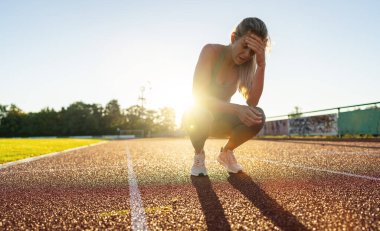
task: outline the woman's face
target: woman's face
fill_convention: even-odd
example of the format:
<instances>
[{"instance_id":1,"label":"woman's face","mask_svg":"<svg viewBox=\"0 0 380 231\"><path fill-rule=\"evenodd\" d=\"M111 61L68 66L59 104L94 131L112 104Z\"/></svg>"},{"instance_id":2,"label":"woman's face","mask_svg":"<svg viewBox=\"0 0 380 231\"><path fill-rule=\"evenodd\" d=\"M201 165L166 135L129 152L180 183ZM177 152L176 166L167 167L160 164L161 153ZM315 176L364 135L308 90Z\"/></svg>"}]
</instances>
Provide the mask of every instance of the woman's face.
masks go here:
<instances>
[{"instance_id":1,"label":"woman's face","mask_svg":"<svg viewBox=\"0 0 380 231\"><path fill-rule=\"evenodd\" d=\"M245 37L252 32L248 32L247 34L237 39L231 39L235 41L232 42L232 57L235 64L240 65L250 60L252 60L252 58L254 55L255 54L253 50L248 47L246 42L245 41Z\"/></svg>"}]
</instances>

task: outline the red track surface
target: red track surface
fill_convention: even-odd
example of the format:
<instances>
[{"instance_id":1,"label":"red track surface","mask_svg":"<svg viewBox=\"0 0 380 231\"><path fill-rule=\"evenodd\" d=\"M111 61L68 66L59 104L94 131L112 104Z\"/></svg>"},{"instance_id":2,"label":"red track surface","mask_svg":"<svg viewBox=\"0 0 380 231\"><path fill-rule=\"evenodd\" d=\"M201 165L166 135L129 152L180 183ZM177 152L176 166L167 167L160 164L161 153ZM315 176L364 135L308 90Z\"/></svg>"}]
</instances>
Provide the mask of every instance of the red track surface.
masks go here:
<instances>
[{"instance_id":1,"label":"red track surface","mask_svg":"<svg viewBox=\"0 0 380 231\"><path fill-rule=\"evenodd\" d=\"M128 180L128 152L135 175L148 229L155 230L269 230L330 230L335 229L362 230L380 230L380 143L309 141L269 141L251 140L236 150L236 157L245 169L244 173L229 175L215 160L219 150L226 140L208 140L206 144L206 162L209 172L209 177L190 177L189 172L192 163L193 153L190 141L185 139L142 139L140 140L115 141L12 167L0 170L0 230L25 229L124 229L128 230L143 220L139 219L133 221L136 200L130 200L131 181Z\"/></svg>"}]
</instances>

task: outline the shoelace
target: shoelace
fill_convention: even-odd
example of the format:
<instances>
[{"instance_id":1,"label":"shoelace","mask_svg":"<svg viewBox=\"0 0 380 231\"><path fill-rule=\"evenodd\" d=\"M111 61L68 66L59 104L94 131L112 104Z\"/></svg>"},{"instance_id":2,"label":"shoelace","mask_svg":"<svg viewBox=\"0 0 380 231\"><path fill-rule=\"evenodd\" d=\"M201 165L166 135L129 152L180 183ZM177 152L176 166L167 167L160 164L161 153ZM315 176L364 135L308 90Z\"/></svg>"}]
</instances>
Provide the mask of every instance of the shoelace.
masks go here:
<instances>
[{"instance_id":1,"label":"shoelace","mask_svg":"<svg viewBox=\"0 0 380 231\"><path fill-rule=\"evenodd\" d=\"M203 166L204 164L204 162L201 156L197 156L196 154L194 161L194 165L197 166Z\"/></svg>"}]
</instances>

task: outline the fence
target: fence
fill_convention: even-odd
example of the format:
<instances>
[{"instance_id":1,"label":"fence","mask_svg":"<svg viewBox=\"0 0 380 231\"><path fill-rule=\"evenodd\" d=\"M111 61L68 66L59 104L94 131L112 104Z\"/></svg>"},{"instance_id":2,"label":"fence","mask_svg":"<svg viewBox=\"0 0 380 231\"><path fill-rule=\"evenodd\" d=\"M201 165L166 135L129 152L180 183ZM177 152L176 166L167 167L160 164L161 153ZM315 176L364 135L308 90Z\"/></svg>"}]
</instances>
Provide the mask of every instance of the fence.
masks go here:
<instances>
[{"instance_id":1,"label":"fence","mask_svg":"<svg viewBox=\"0 0 380 231\"><path fill-rule=\"evenodd\" d=\"M302 117L292 118L293 114L279 116L269 117L264 127L257 136L268 136L285 135L289 136L296 135L306 136L311 135L335 135L340 136L349 134L352 135L371 135L378 136L380 133L380 110L377 106L380 102L373 102L375 103L370 103L319 110L300 113ZM323 114L323 113L328 111L335 111L335 113ZM363 107L373 105L371 108L360 109ZM274 119L282 117L287 119L272 120ZM303 116L307 114L315 114L310 116ZM319 115L314 115L317 113L322 113ZM351 108L351 112L347 110Z\"/></svg>"}]
</instances>

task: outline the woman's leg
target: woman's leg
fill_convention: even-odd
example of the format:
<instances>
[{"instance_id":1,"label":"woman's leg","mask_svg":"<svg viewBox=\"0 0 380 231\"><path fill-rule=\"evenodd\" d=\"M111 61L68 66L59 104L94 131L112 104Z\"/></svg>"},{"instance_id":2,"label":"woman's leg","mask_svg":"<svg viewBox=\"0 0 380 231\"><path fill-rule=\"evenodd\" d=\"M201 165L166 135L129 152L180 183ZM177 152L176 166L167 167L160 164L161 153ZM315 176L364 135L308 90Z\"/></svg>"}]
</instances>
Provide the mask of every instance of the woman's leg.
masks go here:
<instances>
[{"instance_id":1,"label":"woman's leg","mask_svg":"<svg viewBox=\"0 0 380 231\"><path fill-rule=\"evenodd\" d=\"M196 153L200 153L203 152L204 145L206 140L209 136L211 125L213 118L212 114L206 109L198 107L195 107L185 113L183 121L183 125L189 136L192 144Z\"/></svg>"},{"instance_id":2,"label":"woman's leg","mask_svg":"<svg viewBox=\"0 0 380 231\"><path fill-rule=\"evenodd\" d=\"M193 165L191 169L190 174L194 176L204 176L208 174L205 164L205 159L204 146L205 142L209 135L210 129L210 125L213 120L211 113L207 110L200 108L194 108L187 112L184 117L183 124L189 136L193 146L195 150L194 161Z\"/></svg>"},{"instance_id":3,"label":"woman's leg","mask_svg":"<svg viewBox=\"0 0 380 231\"><path fill-rule=\"evenodd\" d=\"M219 163L225 167L227 171L233 173L237 173L243 170L242 165L238 164L233 152L234 149L253 137L260 131L263 126L265 122L265 116L263 110L260 108L255 108L262 113L263 117L262 123L250 126L247 126L243 123L240 120L237 116L233 115L228 115L224 114L220 116L212 130L212 135L213 133L220 134L227 133L230 138L229 139L225 147L221 151L217 159Z\"/></svg>"},{"instance_id":4,"label":"woman's leg","mask_svg":"<svg viewBox=\"0 0 380 231\"><path fill-rule=\"evenodd\" d=\"M262 113L263 119L262 123L253 125L249 127L244 124L237 116L233 115L221 115L219 120L215 124L212 130L211 135L227 135L230 137L224 149L230 150L232 151L239 146L247 141L252 138L261 130L265 123L265 116L264 112L261 108L257 107L255 108Z\"/></svg>"}]
</instances>

